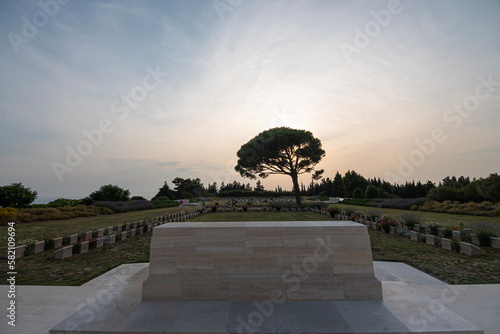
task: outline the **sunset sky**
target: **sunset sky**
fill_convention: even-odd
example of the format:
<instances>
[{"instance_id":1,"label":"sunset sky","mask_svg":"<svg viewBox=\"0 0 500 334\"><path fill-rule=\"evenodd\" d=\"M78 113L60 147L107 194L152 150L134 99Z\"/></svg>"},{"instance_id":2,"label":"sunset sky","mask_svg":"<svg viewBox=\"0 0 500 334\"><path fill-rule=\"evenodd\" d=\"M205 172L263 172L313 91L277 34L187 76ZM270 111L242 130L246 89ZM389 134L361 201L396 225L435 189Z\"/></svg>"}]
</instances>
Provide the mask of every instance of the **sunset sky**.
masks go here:
<instances>
[{"instance_id":1,"label":"sunset sky","mask_svg":"<svg viewBox=\"0 0 500 334\"><path fill-rule=\"evenodd\" d=\"M222 0L196 1L89 1L73 0L0 1L0 185L21 182L39 193L38 202L61 197L81 199L105 184L114 184L150 199L164 183L177 177L201 179L204 184L238 181L255 185L255 181L241 178L234 170L238 148L263 130L280 126L310 130L322 143L327 155L319 165L329 178L352 169L366 177L378 177L391 181L431 180L436 182L449 175L483 177L500 170L500 1L291 1ZM279 185L291 190L291 178L270 177L262 182L266 189ZM308 175L298 181L310 183Z\"/></svg>"}]
</instances>

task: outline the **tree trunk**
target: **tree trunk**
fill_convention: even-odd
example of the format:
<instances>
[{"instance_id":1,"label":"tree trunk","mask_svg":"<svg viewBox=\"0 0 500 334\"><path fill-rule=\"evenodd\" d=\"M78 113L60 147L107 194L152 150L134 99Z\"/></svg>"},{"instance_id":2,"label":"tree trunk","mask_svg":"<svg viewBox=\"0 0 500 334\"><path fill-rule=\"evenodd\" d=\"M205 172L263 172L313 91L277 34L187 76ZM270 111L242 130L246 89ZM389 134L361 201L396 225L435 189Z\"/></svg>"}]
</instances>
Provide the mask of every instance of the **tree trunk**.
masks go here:
<instances>
[{"instance_id":1,"label":"tree trunk","mask_svg":"<svg viewBox=\"0 0 500 334\"><path fill-rule=\"evenodd\" d=\"M294 174L289 175L291 176L293 183L293 189L296 199L296 203L299 207L301 205L301 201L300 192L298 181L298 175Z\"/></svg>"}]
</instances>

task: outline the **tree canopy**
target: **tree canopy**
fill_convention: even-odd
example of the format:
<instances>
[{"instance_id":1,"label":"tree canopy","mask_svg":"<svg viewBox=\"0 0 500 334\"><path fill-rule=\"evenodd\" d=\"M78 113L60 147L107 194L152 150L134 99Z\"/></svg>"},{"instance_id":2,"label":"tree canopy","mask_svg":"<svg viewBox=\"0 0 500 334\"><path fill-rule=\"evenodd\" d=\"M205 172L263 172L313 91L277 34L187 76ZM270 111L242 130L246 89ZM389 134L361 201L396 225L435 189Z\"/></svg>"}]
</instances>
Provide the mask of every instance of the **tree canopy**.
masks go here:
<instances>
[{"instance_id":1,"label":"tree canopy","mask_svg":"<svg viewBox=\"0 0 500 334\"><path fill-rule=\"evenodd\" d=\"M316 166L321 160L325 156L325 152L322 148L321 141L313 136L310 131L293 129L286 127L277 127L262 132L241 147L237 153L238 161L234 169L244 177L252 179L258 177L265 178L273 174L278 174L287 175L292 178L293 188L298 206L301 204L299 184L298 183L298 175L306 173L314 172L313 179L320 180L323 170L314 170Z\"/></svg>"},{"instance_id":2,"label":"tree canopy","mask_svg":"<svg viewBox=\"0 0 500 334\"><path fill-rule=\"evenodd\" d=\"M100 188L89 195L89 199L92 201L128 201L130 197L130 191L121 188L115 185L108 184L110 185L104 185L100 187Z\"/></svg>"},{"instance_id":3,"label":"tree canopy","mask_svg":"<svg viewBox=\"0 0 500 334\"><path fill-rule=\"evenodd\" d=\"M26 207L32 203L37 197L37 192L30 189L22 185L22 183L12 183L12 184L0 187L0 207L6 207L21 208Z\"/></svg>"}]
</instances>

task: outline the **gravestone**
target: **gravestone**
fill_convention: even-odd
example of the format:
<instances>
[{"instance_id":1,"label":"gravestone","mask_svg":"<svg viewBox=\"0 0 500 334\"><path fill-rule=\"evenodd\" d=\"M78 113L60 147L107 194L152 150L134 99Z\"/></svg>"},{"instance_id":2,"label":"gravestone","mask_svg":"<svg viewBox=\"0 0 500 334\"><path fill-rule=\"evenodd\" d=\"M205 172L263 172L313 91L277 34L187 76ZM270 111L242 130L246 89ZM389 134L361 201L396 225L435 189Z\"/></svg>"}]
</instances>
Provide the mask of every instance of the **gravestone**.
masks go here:
<instances>
[{"instance_id":1,"label":"gravestone","mask_svg":"<svg viewBox=\"0 0 500 334\"><path fill-rule=\"evenodd\" d=\"M36 242L34 246L34 254L40 253L40 252L44 251L45 241L38 241L40 242Z\"/></svg>"},{"instance_id":2,"label":"gravestone","mask_svg":"<svg viewBox=\"0 0 500 334\"><path fill-rule=\"evenodd\" d=\"M80 253L85 253L89 251L89 241L85 241L80 244Z\"/></svg>"},{"instance_id":3,"label":"gravestone","mask_svg":"<svg viewBox=\"0 0 500 334\"><path fill-rule=\"evenodd\" d=\"M440 239L436 236L430 234L426 234L426 243L430 245L437 246L439 245Z\"/></svg>"},{"instance_id":4,"label":"gravestone","mask_svg":"<svg viewBox=\"0 0 500 334\"><path fill-rule=\"evenodd\" d=\"M71 244L75 244L78 240L78 234L72 234L74 235L70 235L69 238L69 243Z\"/></svg>"},{"instance_id":5,"label":"gravestone","mask_svg":"<svg viewBox=\"0 0 500 334\"><path fill-rule=\"evenodd\" d=\"M103 247L104 243L104 237L101 237L97 239L96 242L96 248L100 248Z\"/></svg>"},{"instance_id":6,"label":"gravestone","mask_svg":"<svg viewBox=\"0 0 500 334\"><path fill-rule=\"evenodd\" d=\"M54 248L58 248L63 246L62 245L63 237L57 237L59 238L54 238Z\"/></svg>"},{"instance_id":7,"label":"gravestone","mask_svg":"<svg viewBox=\"0 0 500 334\"><path fill-rule=\"evenodd\" d=\"M481 251L479 247L471 244L470 243L460 242L460 254L464 254L473 257L477 257L481 256Z\"/></svg>"},{"instance_id":8,"label":"gravestone","mask_svg":"<svg viewBox=\"0 0 500 334\"><path fill-rule=\"evenodd\" d=\"M452 241L451 239L443 238L441 240L442 244L442 248L448 250L452 250Z\"/></svg>"},{"instance_id":9,"label":"gravestone","mask_svg":"<svg viewBox=\"0 0 500 334\"><path fill-rule=\"evenodd\" d=\"M64 247L55 252L55 259L62 260L67 258L72 257L73 251L73 246L67 246L65 247Z\"/></svg>"}]
</instances>

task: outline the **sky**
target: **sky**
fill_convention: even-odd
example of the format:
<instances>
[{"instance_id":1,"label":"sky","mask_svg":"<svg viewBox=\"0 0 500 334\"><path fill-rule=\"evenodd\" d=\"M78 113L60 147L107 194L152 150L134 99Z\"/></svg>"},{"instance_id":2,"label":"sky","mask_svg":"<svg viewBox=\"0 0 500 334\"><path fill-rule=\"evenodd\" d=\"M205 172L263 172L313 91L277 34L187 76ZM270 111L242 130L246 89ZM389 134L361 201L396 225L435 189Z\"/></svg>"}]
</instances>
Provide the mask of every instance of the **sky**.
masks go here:
<instances>
[{"instance_id":1,"label":"sky","mask_svg":"<svg viewBox=\"0 0 500 334\"><path fill-rule=\"evenodd\" d=\"M264 130L281 126L308 130L321 140L326 155L317 167L325 170L325 178L352 170L366 177L379 177L390 182L440 180L449 175L481 178L500 171L500 1L262 1L258 0L108 1L57 0L23 1L0 1L0 186L18 182L38 192L38 203L57 198L83 198L107 183L129 189L132 195L153 197L166 180L169 184L176 177L201 179L204 184L238 181L255 185L255 181L242 178L234 170L238 148ZM262 181L265 189L291 189L291 179L286 176L272 176ZM310 177L303 174L298 181L308 185Z\"/></svg>"}]
</instances>

